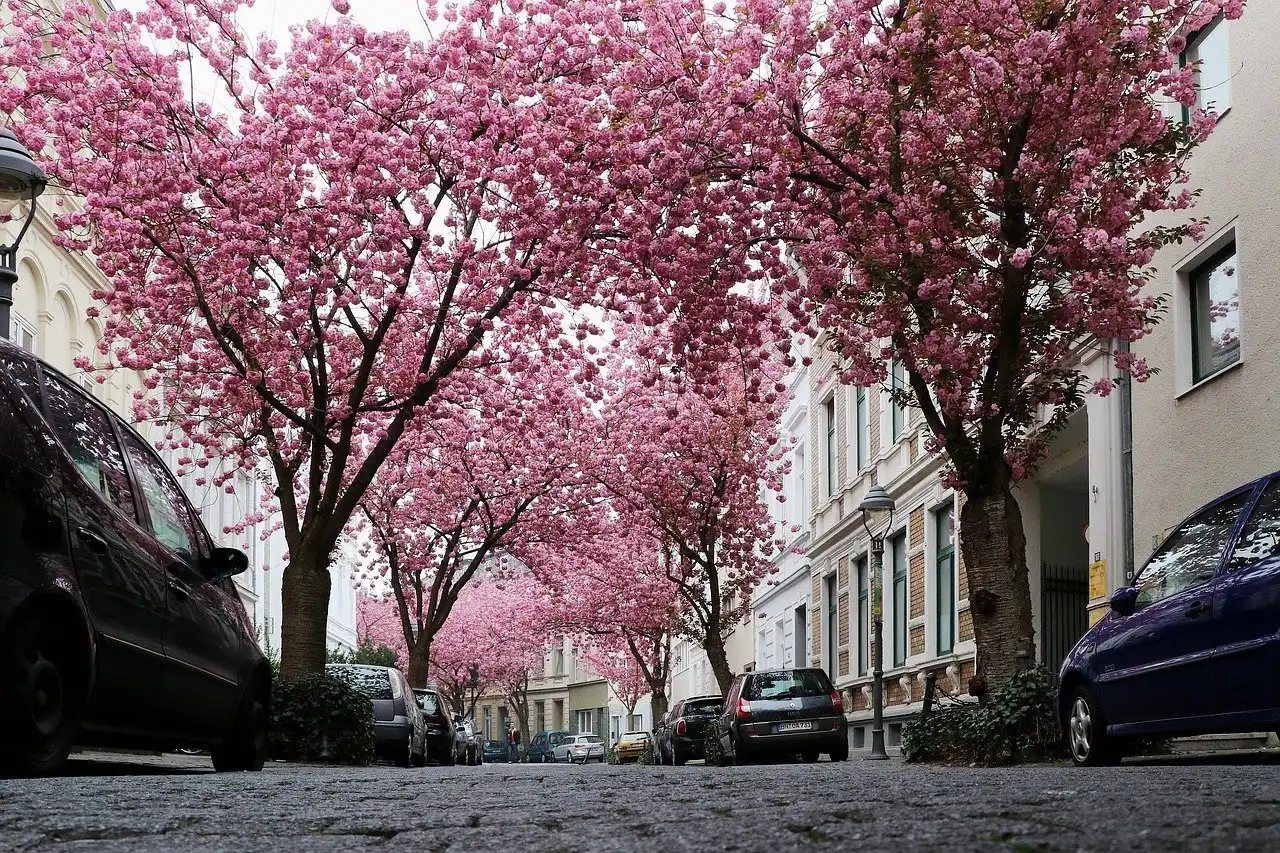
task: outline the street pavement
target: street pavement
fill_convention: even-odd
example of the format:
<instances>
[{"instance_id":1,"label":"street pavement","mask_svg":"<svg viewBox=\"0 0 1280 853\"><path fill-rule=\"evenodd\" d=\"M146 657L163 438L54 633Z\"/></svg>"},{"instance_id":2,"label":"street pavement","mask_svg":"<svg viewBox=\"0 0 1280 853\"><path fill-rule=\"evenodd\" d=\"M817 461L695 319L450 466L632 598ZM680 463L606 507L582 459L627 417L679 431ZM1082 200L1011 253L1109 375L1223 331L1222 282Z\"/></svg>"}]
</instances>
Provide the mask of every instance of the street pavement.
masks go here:
<instances>
[{"instance_id":1,"label":"street pavement","mask_svg":"<svg viewBox=\"0 0 1280 853\"><path fill-rule=\"evenodd\" d=\"M1233 763L1180 760L1093 770L1058 765L995 769L907 766L899 761L764 765L735 768L638 766L488 765L478 768L343 768L274 764L261 773L215 775L205 759L182 756L103 758L74 761L63 778L0 781L0 851L306 851L405 850L423 853L478 851L696 851L886 850L891 851L1175 851L1280 850L1280 764L1273 756Z\"/></svg>"}]
</instances>

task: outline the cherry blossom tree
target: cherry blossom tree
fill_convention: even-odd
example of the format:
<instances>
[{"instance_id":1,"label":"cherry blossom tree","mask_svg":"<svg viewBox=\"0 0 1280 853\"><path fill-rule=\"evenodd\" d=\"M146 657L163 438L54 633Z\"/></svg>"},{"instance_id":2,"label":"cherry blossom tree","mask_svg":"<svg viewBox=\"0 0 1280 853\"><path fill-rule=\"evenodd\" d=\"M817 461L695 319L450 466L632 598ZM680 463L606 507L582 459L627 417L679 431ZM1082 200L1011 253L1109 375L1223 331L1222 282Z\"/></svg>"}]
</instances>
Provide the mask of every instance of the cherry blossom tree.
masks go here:
<instances>
[{"instance_id":1,"label":"cherry blossom tree","mask_svg":"<svg viewBox=\"0 0 1280 853\"><path fill-rule=\"evenodd\" d=\"M906 387L893 390L898 403L917 407L931 434L931 449L946 451L952 481L965 495L960 528L977 648L976 695L1011 675L1020 655L1035 655L1023 522L1011 486L1032 472L1048 441L1089 390L1076 360L1081 347L1110 347L1118 369L1141 381L1149 369L1126 349L1155 323L1162 301L1145 293L1155 250L1203 231L1181 213L1191 204L1185 154L1212 129L1214 118L1194 110L1188 127L1166 116L1165 100L1195 106L1195 70L1178 62L1188 34L1218 15L1239 16L1242 0L1101 0L1092 3L839 0L761 0L747 4L721 90L720 110L749 125L737 152L741 175L776 192L771 214L788 237L805 276L794 289L794 313L815 316L851 385L885 383L887 360L897 358L905 367ZM1106 394L1110 381L1091 389Z\"/></svg>"},{"instance_id":2,"label":"cherry blossom tree","mask_svg":"<svg viewBox=\"0 0 1280 853\"><path fill-rule=\"evenodd\" d=\"M627 648L608 648L597 643L586 647L584 657L593 670L604 678L608 683L611 691L626 709L629 719L633 716L640 699L649 693L648 682L640 664Z\"/></svg>"},{"instance_id":3,"label":"cherry blossom tree","mask_svg":"<svg viewBox=\"0 0 1280 853\"><path fill-rule=\"evenodd\" d=\"M748 612L751 589L773 569L769 556L778 545L760 481L778 493L783 462L776 438L787 387L781 381L781 363L764 347L722 360L718 372L709 372L698 385L652 361L631 358L629 367L620 370L603 415L607 435L616 444L601 473L620 524L644 532L649 553L676 594L677 631L705 649L721 690L727 692L732 676L725 649L726 637Z\"/></svg>"},{"instance_id":4,"label":"cherry blossom tree","mask_svg":"<svg viewBox=\"0 0 1280 853\"><path fill-rule=\"evenodd\" d=\"M624 312L630 322L657 323L689 296L718 295L684 309L689 329L704 327L710 337L733 337L735 324L721 322L731 287L762 275L728 234L739 227L699 186L697 160L671 150L660 129L696 136L706 119L684 84L687 67L676 46L709 45L723 34L696 4L466 0L433 12L431 41L370 31L346 17L294 27L287 44L244 36L234 16L248 0L154 0L140 13L120 9L99 17L84 0L71 0L52 12L34 0L14 0L0 105L59 184L82 199L59 216L67 245L91 249L110 282L102 291L106 362L147 372L150 393L137 401L139 414L169 423L187 465L203 469L220 456L236 467L264 465L276 482L272 502L289 545L283 587L281 675L296 680L323 667L332 551L379 471L432 403L486 356L495 327L527 332L554 358L565 312L588 302ZM200 66L217 90L199 100L185 81Z\"/></svg>"},{"instance_id":5,"label":"cherry blossom tree","mask_svg":"<svg viewBox=\"0 0 1280 853\"><path fill-rule=\"evenodd\" d=\"M600 509L601 493L592 475L599 425L579 391L584 386L569 362L546 361L473 383L471 398L440 404L403 443L392 465L384 465L360 505L373 558L363 583L389 587L397 608L410 683L417 687L426 685L433 640L445 627L460 593L479 576L505 576L543 567L559 553L570 552Z\"/></svg>"}]
</instances>

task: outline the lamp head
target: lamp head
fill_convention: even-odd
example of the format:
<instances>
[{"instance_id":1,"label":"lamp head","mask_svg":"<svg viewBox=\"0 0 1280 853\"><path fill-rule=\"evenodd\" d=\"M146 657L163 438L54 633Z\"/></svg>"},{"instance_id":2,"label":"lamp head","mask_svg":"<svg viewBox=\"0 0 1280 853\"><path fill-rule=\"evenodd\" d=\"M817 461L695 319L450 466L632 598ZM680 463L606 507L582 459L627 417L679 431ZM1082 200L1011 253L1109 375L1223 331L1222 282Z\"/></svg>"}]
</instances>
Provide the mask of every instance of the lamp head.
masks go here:
<instances>
[{"instance_id":1,"label":"lamp head","mask_svg":"<svg viewBox=\"0 0 1280 853\"><path fill-rule=\"evenodd\" d=\"M0 128L0 225L19 218L14 213L19 202L26 202L28 207L18 234L12 245L5 248L11 253L15 251L35 215L35 198L41 194L49 179L36 163L29 150L6 128Z\"/></svg>"},{"instance_id":2,"label":"lamp head","mask_svg":"<svg viewBox=\"0 0 1280 853\"><path fill-rule=\"evenodd\" d=\"M863 512L863 523L868 535L873 538L881 531L891 525L896 504L893 498L883 487L875 486L869 490L858 507Z\"/></svg>"}]
</instances>

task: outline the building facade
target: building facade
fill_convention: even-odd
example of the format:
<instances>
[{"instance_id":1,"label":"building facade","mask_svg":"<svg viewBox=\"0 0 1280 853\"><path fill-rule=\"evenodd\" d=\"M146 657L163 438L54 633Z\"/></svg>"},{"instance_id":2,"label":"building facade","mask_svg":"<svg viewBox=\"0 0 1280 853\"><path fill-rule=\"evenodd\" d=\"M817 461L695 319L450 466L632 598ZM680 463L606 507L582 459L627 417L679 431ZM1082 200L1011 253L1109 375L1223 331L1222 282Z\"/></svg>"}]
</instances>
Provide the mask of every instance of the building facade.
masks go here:
<instances>
[{"instance_id":1,"label":"building facade","mask_svg":"<svg viewBox=\"0 0 1280 853\"><path fill-rule=\"evenodd\" d=\"M1209 220L1203 241L1164 248L1155 256L1151 292L1168 297L1167 317L1133 349L1160 371L1133 389L1134 539L1139 566L1171 529L1200 506L1235 487L1280 469L1280 446L1273 440L1280 411L1280 294L1274 274L1280 267L1280 150L1275 143L1280 127L1280 86L1276 85L1275 35L1280 29L1280 0L1250 0L1240 20L1217 20L1189 39L1184 62L1200 62L1199 100L1219 112L1217 128L1188 158L1193 187L1200 192L1193 214Z\"/></svg>"}]
</instances>

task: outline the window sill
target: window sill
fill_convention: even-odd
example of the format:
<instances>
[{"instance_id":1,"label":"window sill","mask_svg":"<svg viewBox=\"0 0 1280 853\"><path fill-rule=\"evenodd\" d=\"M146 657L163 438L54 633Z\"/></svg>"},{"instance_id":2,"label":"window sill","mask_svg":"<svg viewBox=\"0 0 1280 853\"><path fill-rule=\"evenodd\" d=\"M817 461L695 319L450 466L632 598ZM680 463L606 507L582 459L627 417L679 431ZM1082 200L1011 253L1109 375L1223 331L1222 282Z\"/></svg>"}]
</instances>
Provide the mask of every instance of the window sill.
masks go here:
<instances>
[{"instance_id":1,"label":"window sill","mask_svg":"<svg viewBox=\"0 0 1280 853\"><path fill-rule=\"evenodd\" d=\"M1180 400L1190 395L1196 391L1222 377L1235 371L1243 366L1243 358L1199 380L1189 387L1175 395L1175 400Z\"/></svg>"}]
</instances>

